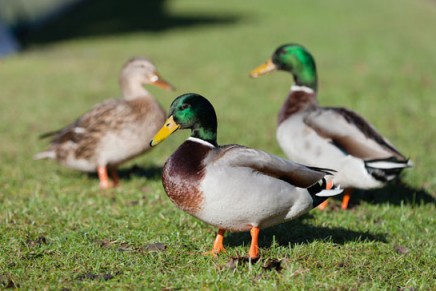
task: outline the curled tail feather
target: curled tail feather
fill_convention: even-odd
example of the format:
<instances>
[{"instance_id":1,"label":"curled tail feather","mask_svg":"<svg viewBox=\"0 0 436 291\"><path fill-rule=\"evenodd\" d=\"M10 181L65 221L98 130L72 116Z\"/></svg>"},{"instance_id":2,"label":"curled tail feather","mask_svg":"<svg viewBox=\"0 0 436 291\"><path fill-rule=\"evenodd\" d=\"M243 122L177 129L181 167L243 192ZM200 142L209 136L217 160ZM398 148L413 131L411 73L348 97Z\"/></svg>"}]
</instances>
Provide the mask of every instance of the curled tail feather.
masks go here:
<instances>
[{"instance_id":1,"label":"curled tail feather","mask_svg":"<svg viewBox=\"0 0 436 291\"><path fill-rule=\"evenodd\" d=\"M307 188L308 191L312 197L313 201L313 207L317 206L324 201L329 197L337 195L343 192L343 189L340 188L340 185L336 185L335 186L334 181L332 176L327 176L318 181L318 182Z\"/></svg>"}]
</instances>

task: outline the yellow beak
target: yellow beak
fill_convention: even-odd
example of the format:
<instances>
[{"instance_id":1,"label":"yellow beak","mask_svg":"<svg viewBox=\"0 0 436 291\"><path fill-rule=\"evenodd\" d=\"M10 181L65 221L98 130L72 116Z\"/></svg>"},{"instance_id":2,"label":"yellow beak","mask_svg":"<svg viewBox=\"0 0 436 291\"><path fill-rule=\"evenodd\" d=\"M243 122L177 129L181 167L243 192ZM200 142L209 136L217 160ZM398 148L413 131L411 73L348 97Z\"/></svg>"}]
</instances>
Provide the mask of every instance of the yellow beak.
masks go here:
<instances>
[{"instance_id":1,"label":"yellow beak","mask_svg":"<svg viewBox=\"0 0 436 291\"><path fill-rule=\"evenodd\" d=\"M260 76L274 71L277 70L277 66L273 63L271 59L270 58L267 62L259 66L250 72L250 77L255 78L259 77Z\"/></svg>"},{"instance_id":2,"label":"yellow beak","mask_svg":"<svg viewBox=\"0 0 436 291\"><path fill-rule=\"evenodd\" d=\"M164 140L174 132L180 128L180 125L176 124L173 118L173 116L170 116L162 127L154 137L150 143L151 147L155 146Z\"/></svg>"}]
</instances>

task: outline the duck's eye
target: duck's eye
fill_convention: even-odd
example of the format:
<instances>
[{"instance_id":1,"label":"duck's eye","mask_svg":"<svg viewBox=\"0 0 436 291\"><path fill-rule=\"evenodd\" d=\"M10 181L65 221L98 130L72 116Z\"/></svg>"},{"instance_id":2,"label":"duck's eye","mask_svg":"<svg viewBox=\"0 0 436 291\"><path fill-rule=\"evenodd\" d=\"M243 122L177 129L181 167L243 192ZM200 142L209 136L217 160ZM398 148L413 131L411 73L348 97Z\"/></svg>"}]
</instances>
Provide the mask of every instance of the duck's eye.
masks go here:
<instances>
[{"instance_id":1,"label":"duck's eye","mask_svg":"<svg viewBox=\"0 0 436 291\"><path fill-rule=\"evenodd\" d=\"M184 110L190 107L190 105L185 103L186 104L181 105L179 108L180 110Z\"/></svg>"}]
</instances>

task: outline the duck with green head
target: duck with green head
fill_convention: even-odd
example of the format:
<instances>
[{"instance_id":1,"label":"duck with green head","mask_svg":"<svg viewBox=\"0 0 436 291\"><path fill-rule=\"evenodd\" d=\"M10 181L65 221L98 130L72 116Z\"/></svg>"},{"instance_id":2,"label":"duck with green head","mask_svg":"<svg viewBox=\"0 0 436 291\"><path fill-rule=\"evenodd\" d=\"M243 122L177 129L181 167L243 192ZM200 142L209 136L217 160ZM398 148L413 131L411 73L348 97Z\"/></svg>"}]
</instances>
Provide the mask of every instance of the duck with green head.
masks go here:
<instances>
[{"instance_id":1,"label":"duck with green head","mask_svg":"<svg viewBox=\"0 0 436 291\"><path fill-rule=\"evenodd\" d=\"M262 75L279 70L291 73L294 79L294 83L278 115L277 138L279 144L288 158L300 163L329 168L336 170L335 179L342 187L347 188L342 203L342 208L347 209L349 200L351 188L369 189L381 187L398 176L404 168L410 167L412 163L403 155L367 121L355 112L345 108L327 107L321 107L317 100L317 72L314 59L310 52L300 45L296 44L286 44L278 47L268 61L251 72L250 76L256 78ZM321 206L325 207L326 203Z\"/></svg>"},{"instance_id":2,"label":"duck with green head","mask_svg":"<svg viewBox=\"0 0 436 291\"><path fill-rule=\"evenodd\" d=\"M219 229L211 253L215 255L224 249L223 241L224 231L250 231L252 237L249 258L258 258L258 235L260 229L294 219L307 212L330 196L338 194L343 191L332 184L332 170L308 167L288 161L261 151L234 144L219 146L217 142L217 120L214 108L207 99L197 94L189 93L177 97L171 105L167 121L151 142L151 146L155 146L178 129L191 129L191 135L169 158L164 165L162 179L164 188L170 199L181 209L199 219Z\"/></svg>"}]
</instances>

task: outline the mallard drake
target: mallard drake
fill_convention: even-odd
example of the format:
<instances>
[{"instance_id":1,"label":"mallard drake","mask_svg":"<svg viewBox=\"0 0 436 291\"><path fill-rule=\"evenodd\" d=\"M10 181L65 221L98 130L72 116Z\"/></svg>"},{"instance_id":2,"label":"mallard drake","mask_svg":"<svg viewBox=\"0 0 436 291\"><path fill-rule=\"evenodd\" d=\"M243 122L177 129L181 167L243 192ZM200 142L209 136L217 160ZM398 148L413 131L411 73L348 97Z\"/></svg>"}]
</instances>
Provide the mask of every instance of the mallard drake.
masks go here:
<instances>
[{"instance_id":1,"label":"mallard drake","mask_svg":"<svg viewBox=\"0 0 436 291\"><path fill-rule=\"evenodd\" d=\"M123 99L109 100L95 106L72 123L61 129L41 135L41 138L51 137L51 144L49 149L34 156L35 159L53 159L70 168L86 172L93 172L97 171L100 183L100 188L105 189L117 185L119 180L116 169L121 164L145 152L150 149L148 142L159 129L165 120L166 114L162 107L156 100L143 86L147 84L152 84L167 90L173 90L172 86L160 77L154 65L148 60L141 57L130 59L123 67L120 76L120 83ZM108 169L112 178L110 182L108 175Z\"/></svg>"},{"instance_id":2,"label":"mallard drake","mask_svg":"<svg viewBox=\"0 0 436 291\"><path fill-rule=\"evenodd\" d=\"M219 229L211 253L215 255L224 249L223 241L224 231L250 231L252 237L249 258L258 258L258 236L260 229L268 227L294 219L307 212L328 197L343 192L340 188L332 185L332 170L308 167L288 161L262 151L235 144L221 146L217 145L217 120L214 108L208 100L201 95L190 93L179 96L172 102L167 121L149 144L155 146L178 129L191 129L191 135L169 158L164 165L162 179L164 188L169 197L176 206L193 216Z\"/></svg>"},{"instance_id":3,"label":"mallard drake","mask_svg":"<svg viewBox=\"0 0 436 291\"><path fill-rule=\"evenodd\" d=\"M321 107L317 100L317 73L314 58L305 48L297 44L286 44L277 48L270 59L264 64L251 71L250 76L254 78L278 70L286 71L292 74L294 78L294 83L278 115L277 136L278 143L288 158L300 163L329 168L336 170L335 181L346 189L342 203L342 208L346 210L350 198L351 188L369 189L381 187L399 175L403 169L412 166L412 162L403 155L367 121L355 112L345 108Z\"/></svg>"}]
</instances>

